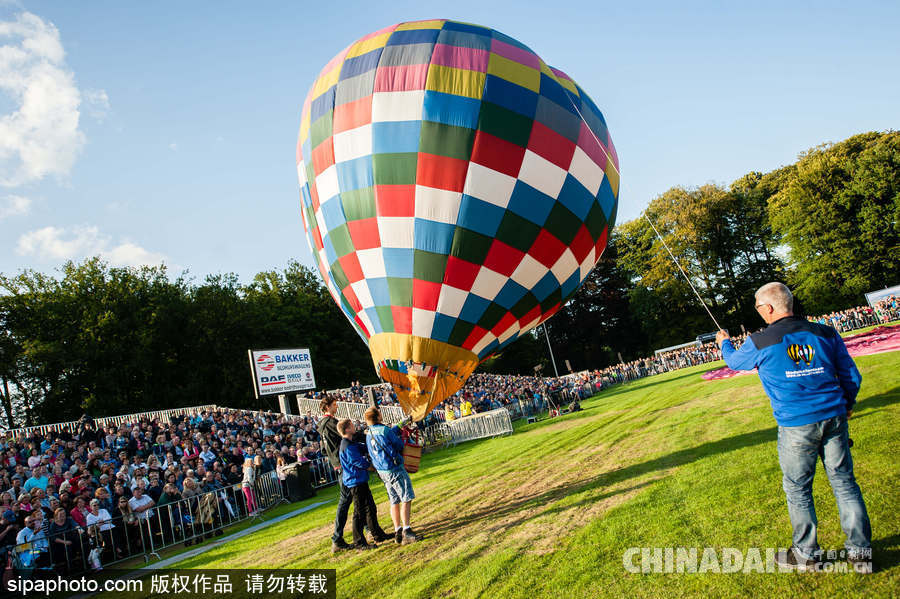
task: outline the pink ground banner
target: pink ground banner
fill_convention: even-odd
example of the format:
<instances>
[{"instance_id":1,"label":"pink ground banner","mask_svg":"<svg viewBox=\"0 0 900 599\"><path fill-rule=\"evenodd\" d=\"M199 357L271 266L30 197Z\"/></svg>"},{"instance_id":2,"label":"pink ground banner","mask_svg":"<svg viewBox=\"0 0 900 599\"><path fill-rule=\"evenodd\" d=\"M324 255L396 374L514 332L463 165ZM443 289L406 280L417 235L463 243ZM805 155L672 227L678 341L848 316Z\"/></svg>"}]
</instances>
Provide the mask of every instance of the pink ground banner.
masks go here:
<instances>
[{"instance_id":1,"label":"pink ground banner","mask_svg":"<svg viewBox=\"0 0 900 599\"><path fill-rule=\"evenodd\" d=\"M844 341L850 355L856 357L900 350L900 324L879 326L867 332L845 338ZM723 367L704 373L701 377L706 380L716 380L751 374L756 374L756 370L750 371L734 371L727 367Z\"/></svg>"}]
</instances>

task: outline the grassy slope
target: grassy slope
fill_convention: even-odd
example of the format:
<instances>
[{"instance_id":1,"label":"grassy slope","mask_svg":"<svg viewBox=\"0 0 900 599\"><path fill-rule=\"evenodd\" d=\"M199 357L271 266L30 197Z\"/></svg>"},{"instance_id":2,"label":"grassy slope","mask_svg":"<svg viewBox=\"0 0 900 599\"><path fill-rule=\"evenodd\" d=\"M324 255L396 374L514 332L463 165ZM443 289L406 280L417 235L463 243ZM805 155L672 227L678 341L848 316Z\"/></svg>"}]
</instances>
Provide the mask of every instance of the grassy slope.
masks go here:
<instances>
[{"instance_id":1,"label":"grassy slope","mask_svg":"<svg viewBox=\"0 0 900 599\"><path fill-rule=\"evenodd\" d=\"M866 577L854 574L629 574L622 568L622 554L627 547L777 547L790 543L790 530L775 447L776 427L756 376L708 382L699 377L710 365L668 373L609 390L584 403L585 412L518 427L511 437L474 442L426 455L413 481L419 498L414 504L414 525L428 538L408 548L385 543L373 552L329 555L329 533L335 507L332 503L184 562L184 567L337 567L340 597L521 597L584 597L609 596L658 597L709 596L889 596L900 587L900 495L895 454L900 422L900 351L856 359L865 379L851 427L857 474L872 521L879 573ZM840 548L843 543L835 502L821 466L814 487L823 548ZM372 482L382 525L389 524L383 487ZM335 497L331 488L313 500Z\"/></svg>"}]
</instances>

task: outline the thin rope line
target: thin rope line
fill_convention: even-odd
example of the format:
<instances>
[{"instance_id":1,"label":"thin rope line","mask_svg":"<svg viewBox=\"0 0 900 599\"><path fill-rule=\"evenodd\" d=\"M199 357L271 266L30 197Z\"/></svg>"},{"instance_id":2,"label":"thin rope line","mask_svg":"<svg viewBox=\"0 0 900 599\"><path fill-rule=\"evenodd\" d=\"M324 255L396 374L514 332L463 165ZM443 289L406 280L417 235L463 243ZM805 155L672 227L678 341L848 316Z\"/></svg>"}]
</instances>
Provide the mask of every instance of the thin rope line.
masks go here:
<instances>
[{"instance_id":1,"label":"thin rope line","mask_svg":"<svg viewBox=\"0 0 900 599\"><path fill-rule=\"evenodd\" d=\"M644 216L660 240L670 256L672 260L678 268L690 286L697 298L703 306L719 331L722 328L716 320L709 308L696 289L684 270L676 259L661 235L645 212ZM611 161L611 156L590 126L588 125L588 131L595 140L600 148L606 155L608 161ZM573 107L576 111L583 122L588 123L572 97L571 93L566 90ZM618 174L619 170L613 163L613 167Z\"/></svg>"},{"instance_id":2,"label":"thin rope line","mask_svg":"<svg viewBox=\"0 0 900 599\"><path fill-rule=\"evenodd\" d=\"M721 327L718 323L707 305L700 295L682 267L673 254L663 238L645 211L644 216L647 221L660 240L670 256L672 260L676 265L688 283L698 299L705 309L719 331Z\"/></svg>"}]
</instances>

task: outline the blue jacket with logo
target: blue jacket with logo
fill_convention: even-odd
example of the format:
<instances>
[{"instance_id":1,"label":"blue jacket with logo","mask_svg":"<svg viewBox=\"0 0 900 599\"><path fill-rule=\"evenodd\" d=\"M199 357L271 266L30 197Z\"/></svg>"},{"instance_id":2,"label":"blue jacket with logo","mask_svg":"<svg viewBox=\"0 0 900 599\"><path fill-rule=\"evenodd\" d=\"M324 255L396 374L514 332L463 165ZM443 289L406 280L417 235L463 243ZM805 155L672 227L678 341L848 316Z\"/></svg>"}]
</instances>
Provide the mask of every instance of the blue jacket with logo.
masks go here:
<instances>
[{"instance_id":1,"label":"blue jacket with logo","mask_svg":"<svg viewBox=\"0 0 900 599\"><path fill-rule=\"evenodd\" d=\"M343 438L340 447L339 456L342 472L342 482L345 487L352 488L368 482L369 478L368 469L371 466L369 458L366 454L364 444L359 442L353 441Z\"/></svg>"},{"instance_id":2,"label":"blue jacket with logo","mask_svg":"<svg viewBox=\"0 0 900 599\"><path fill-rule=\"evenodd\" d=\"M770 399L775 419L782 426L801 426L844 414L854 405L862 378L841 338L833 328L808 321L798 316L788 316L774 322L764 329L751 335L737 351L729 338L722 342L722 355L728 367L737 370L751 370L757 367L762 385Z\"/></svg>"},{"instance_id":3,"label":"blue jacket with logo","mask_svg":"<svg viewBox=\"0 0 900 599\"><path fill-rule=\"evenodd\" d=\"M388 427L382 424L377 424L369 427L366 436L366 443L372 463L376 470L383 472L404 468L403 454L404 444L399 433L399 427Z\"/></svg>"}]
</instances>

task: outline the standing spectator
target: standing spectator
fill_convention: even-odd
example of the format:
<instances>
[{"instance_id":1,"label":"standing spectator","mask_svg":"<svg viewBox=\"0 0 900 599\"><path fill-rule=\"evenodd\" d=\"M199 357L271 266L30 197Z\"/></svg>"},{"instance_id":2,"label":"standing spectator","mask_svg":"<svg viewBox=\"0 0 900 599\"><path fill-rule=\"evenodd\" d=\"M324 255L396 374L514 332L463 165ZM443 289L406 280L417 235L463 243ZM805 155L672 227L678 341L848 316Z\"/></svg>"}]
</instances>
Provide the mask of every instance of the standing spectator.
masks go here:
<instances>
[{"instance_id":1,"label":"standing spectator","mask_svg":"<svg viewBox=\"0 0 900 599\"><path fill-rule=\"evenodd\" d=\"M381 424L381 415L377 408L371 407L365 413L365 419L369 426L366 435L366 443L371 462L385 486L390 504L390 512L395 530L395 543L410 544L418 540L410 525L411 502L415 497L411 480L405 469L403 454L404 443L400 436L400 431L404 423L391 427Z\"/></svg>"},{"instance_id":2,"label":"standing spectator","mask_svg":"<svg viewBox=\"0 0 900 599\"><path fill-rule=\"evenodd\" d=\"M84 551L85 547L82 535L84 531L72 518L68 517L64 509L59 507L54 514L54 518L49 527L49 535L52 559L54 566L66 573L79 568L80 559L85 559L86 555Z\"/></svg>"},{"instance_id":3,"label":"standing spectator","mask_svg":"<svg viewBox=\"0 0 900 599\"><path fill-rule=\"evenodd\" d=\"M254 493L256 474L253 457L246 457L243 466L243 475L241 484L246 504L247 512L251 515L256 515L258 511Z\"/></svg>"},{"instance_id":4,"label":"standing spectator","mask_svg":"<svg viewBox=\"0 0 900 599\"><path fill-rule=\"evenodd\" d=\"M344 485L341 474L340 449L342 441L342 437L337 428L338 421L335 417L337 402L333 397L327 397L320 402L320 408L323 414L317 425L320 432L329 464L338 475L339 495L332 537L332 553L352 548L343 538L343 534L352 500L350 489ZM302 453L300 461L304 461Z\"/></svg>"},{"instance_id":5,"label":"standing spectator","mask_svg":"<svg viewBox=\"0 0 900 599\"><path fill-rule=\"evenodd\" d=\"M837 501L849 559L856 569L871 571L871 526L861 492L854 476L847 425L860 387L861 377L841 338L834 329L809 322L793 313L793 297L786 284L768 283L755 292L756 309L768 326L745 341L739 350L734 349L726 331L719 331L717 338L727 365L734 370L758 369L761 383L770 399L778 428L778 451L789 514L793 529L793 546L786 551L777 553L775 560L780 566L802 570L813 569L821 553L817 539L817 520L814 508L812 489L817 462L820 455Z\"/></svg>"},{"instance_id":6,"label":"standing spectator","mask_svg":"<svg viewBox=\"0 0 900 599\"><path fill-rule=\"evenodd\" d=\"M279 454L276 459L276 470L283 498L288 496L286 478L287 475L285 469L287 463L283 454Z\"/></svg>"},{"instance_id":7,"label":"standing spectator","mask_svg":"<svg viewBox=\"0 0 900 599\"><path fill-rule=\"evenodd\" d=\"M16 540L17 550L21 554L27 552L34 558L35 566L48 566L51 564L50 545L47 537L41 527L41 519L35 518L29 516L24 519L24 527L17 533Z\"/></svg>"},{"instance_id":8,"label":"standing spectator","mask_svg":"<svg viewBox=\"0 0 900 599\"><path fill-rule=\"evenodd\" d=\"M469 416L471 416L473 412L473 408L472 404L466 396L460 405L460 417L463 418Z\"/></svg>"},{"instance_id":9,"label":"standing spectator","mask_svg":"<svg viewBox=\"0 0 900 599\"><path fill-rule=\"evenodd\" d=\"M86 517L86 522L92 535L99 546L102 546L104 552L110 556L114 555L118 558L123 556L122 548L117 545L113 536L115 526L112 522L112 518L109 512L105 509L101 507L101 503L99 499L94 499L90 502L89 511Z\"/></svg>"},{"instance_id":10,"label":"standing spectator","mask_svg":"<svg viewBox=\"0 0 900 599\"><path fill-rule=\"evenodd\" d=\"M392 538L383 531L378 522L374 502L368 484L368 470L372 465L365 451L365 444L355 440L356 427L352 421L347 418L338 422L337 429L342 437L339 455L342 471L342 479L344 486L349 488L353 501L354 515L353 513L352 527L354 546L361 551L376 547L367 543L362 526L367 525L376 543Z\"/></svg>"}]
</instances>

